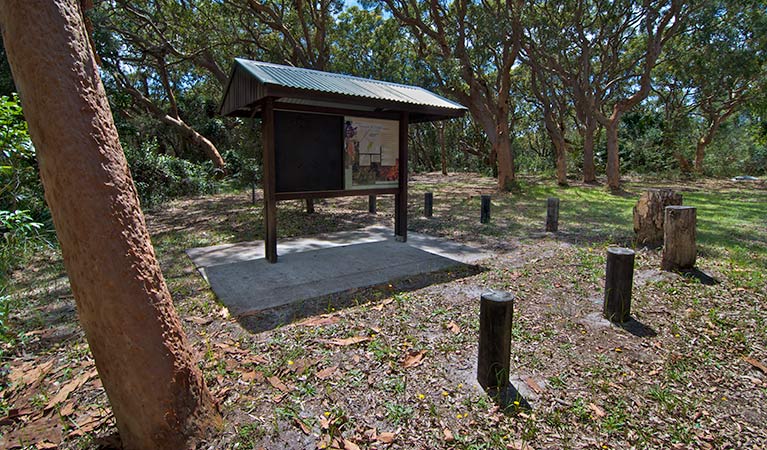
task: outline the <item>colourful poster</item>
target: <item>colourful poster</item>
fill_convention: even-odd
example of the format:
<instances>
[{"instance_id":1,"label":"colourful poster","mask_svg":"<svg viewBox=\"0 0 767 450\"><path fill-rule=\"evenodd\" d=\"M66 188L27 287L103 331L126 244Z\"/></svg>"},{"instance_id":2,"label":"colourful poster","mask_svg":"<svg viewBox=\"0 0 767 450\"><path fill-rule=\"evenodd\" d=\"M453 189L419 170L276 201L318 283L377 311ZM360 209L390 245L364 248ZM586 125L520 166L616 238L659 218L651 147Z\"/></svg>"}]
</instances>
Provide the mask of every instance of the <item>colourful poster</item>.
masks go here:
<instances>
[{"instance_id":1,"label":"colourful poster","mask_svg":"<svg viewBox=\"0 0 767 450\"><path fill-rule=\"evenodd\" d=\"M398 185L399 121L352 117L346 116L344 120L344 149L345 171L345 189L369 189L394 187Z\"/></svg>"}]
</instances>

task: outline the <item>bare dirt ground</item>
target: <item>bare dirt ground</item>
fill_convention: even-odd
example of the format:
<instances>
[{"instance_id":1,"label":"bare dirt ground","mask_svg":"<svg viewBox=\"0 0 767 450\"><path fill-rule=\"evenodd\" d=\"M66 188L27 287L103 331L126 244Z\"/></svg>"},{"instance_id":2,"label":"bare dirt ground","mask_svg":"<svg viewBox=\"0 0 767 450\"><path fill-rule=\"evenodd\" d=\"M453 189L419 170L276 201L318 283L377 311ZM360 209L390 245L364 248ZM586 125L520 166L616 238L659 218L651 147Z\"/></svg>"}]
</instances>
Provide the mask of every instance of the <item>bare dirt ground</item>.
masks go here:
<instances>
[{"instance_id":1,"label":"bare dirt ground","mask_svg":"<svg viewBox=\"0 0 767 450\"><path fill-rule=\"evenodd\" d=\"M767 330L765 264L767 226L752 217L764 217L765 186L706 181L673 185L708 214L706 207L738 209L727 217L700 218L698 269L719 281L706 286L695 279L659 271L660 251L637 248L631 323L621 328L601 319L606 246L631 244L631 207L648 183L630 179L623 196L607 195L602 187L575 185L563 191L537 179L526 180L521 193L497 194L493 180L473 174L413 176L410 203L410 230L442 236L493 251L493 256L472 268L408 279L323 299L299 321L269 329L233 319L217 301L182 251L190 247L257 239L263 231L259 206L250 205L250 192L176 201L148 214L148 222L164 273L211 390L218 398L227 425L200 448L265 449L363 448L376 449L611 449L642 448L767 449ZM59 254L40 255L27 269L14 274L16 293L27 305L12 317L20 338L4 355L0 448L110 448L119 446L109 406L82 333ZM490 288L516 294L512 346L512 381L525 400L503 412L476 384L479 296ZM367 214L367 197L319 201L316 214L306 214L298 201L279 205L280 237L356 228L377 223L392 225L391 199L379 198L378 215ZM559 233L543 233L544 199L552 194L563 198ZM493 222L479 225L479 194L493 194ZM434 219L420 217L421 193L435 192Z\"/></svg>"}]
</instances>

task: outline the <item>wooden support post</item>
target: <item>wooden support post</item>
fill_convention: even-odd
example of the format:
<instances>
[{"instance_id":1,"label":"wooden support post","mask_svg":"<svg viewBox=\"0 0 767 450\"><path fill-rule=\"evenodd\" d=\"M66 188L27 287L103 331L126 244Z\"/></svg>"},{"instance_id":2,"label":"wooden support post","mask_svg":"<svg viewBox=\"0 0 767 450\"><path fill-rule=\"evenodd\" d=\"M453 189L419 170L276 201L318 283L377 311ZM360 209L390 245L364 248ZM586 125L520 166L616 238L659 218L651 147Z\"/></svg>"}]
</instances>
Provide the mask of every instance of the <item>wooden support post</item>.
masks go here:
<instances>
[{"instance_id":1,"label":"wooden support post","mask_svg":"<svg viewBox=\"0 0 767 450\"><path fill-rule=\"evenodd\" d=\"M486 390L503 390L509 383L512 327L514 295L508 292L498 291L489 291L481 295L477 379L480 385Z\"/></svg>"},{"instance_id":2,"label":"wooden support post","mask_svg":"<svg viewBox=\"0 0 767 450\"><path fill-rule=\"evenodd\" d=\"M306 210L307 214L311 214L315 212L314 205L314 199L312 198L307 198L306 200L305 198Z\"/></svg>"},{"instance_id":3,"label":"wooden support post","mask_svg":"<svg viewBox=\"0 0 767 450\"><path fill-rule=\"evenodd\" d=\"M671 271L684 271L693 269L696 261L696 208L687 206L667 206L665 210L664 227L664 246L661 265L662 270Z\"/></svg>"},{"instance_id":4,"label":"wooden support post","mask_svg":"<svg viewBox=\"0 0 767 450\"><path fill-rule=\"evenodd\" d=\"M559 211L560 199L551 197L547 199L547 212L545 228L546 232L558 232L558 225Z\"/></svg>"},{"instance_id":5,"label":"wooden support post","mask_svg":"<svg viewBox=\"0 0 767 450\"><path fill-rule=\"evenodd\" d=\"M265 247L266 259L271 263L277 263L276 220L276 200L275 143L274 102L273 98L267 97L264 102L262 112L263 169L264 216L265 224Z\"/></svg>"},{"instance_id":6,"label":"wooden support post","mask_svg":"<svg viewBox=\"0 0 767 450\"><path fill-rule=\"evenodd\" d=\"M480 222L484 224L489 223L490 219L490 213L491 199L490 195L481 195L481 211Z\"/></svg>"},{"instance_id":7,"label":"wooden support post","mask_svg":"<svg viewBox=\"0 0 767 450\"><path fill-rule=\"evenodd\" d=\"M605 281L605 293L603 309L603 314L605 318L613 322L617 322L622 323L628 321L630 317L631 301L635 253L632 249L614 247L607 250L607 257Z\"/></svg>"},{"instance_id":8,"label":"wooden support post","mask_svg":"<svg viewBox=\"0 0 767 450\"><path fill-rule=\"evenodd\" d=\"M376 204L377 200L376 195L369 195L369 209L368 209L370 214L376 214L377 210L376 208Z\"/></svg>"},{"instance_id":9,"label":"wooden support post","mask_svg":"<svg viewBox=\"0 0 767 450\"><path fill-rule=\"evenodd\" d=\"M407 112L400 113L399 128L399 147L398 162L399 166L398 183L398 192L395 196L395 240L402 242L407 242L407 217L408 195L408 131L409 117Z\"/></svg>"},{"instance_id":10,"label":"wooden support post","mask_svg":"<svg viewBox=\"0 0 767 450\"><path fill-rule=\"evenodd\" d=\"M252 180L251 187L252 188L251 197L252 204L255 205L256 203L256 187L257 181L254 176L254 179Z\"/></svg>"},{"instance_id":11,"label":"wooden support post","mask_svg":"<svg viewBox=\"0 0 767 450\"><path fill-rule=\"evenodd\" d=\"M424 194L424 216L430 219L433 215L433 194L432 192L428 192Z\"/></svg>"}]
</instances>

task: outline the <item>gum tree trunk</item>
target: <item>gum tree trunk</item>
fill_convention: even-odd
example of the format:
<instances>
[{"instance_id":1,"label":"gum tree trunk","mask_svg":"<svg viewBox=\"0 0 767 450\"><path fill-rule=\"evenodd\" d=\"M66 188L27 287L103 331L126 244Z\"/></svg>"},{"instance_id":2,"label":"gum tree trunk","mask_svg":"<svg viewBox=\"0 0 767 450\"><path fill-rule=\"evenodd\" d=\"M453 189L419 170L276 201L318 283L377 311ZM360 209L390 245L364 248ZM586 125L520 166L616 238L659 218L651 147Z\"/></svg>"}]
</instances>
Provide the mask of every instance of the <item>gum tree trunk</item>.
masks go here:
<instances>
[{"instance_id":1,"label":"gum tree trunk","mask_svg":"<svg viewBox=\"0 0 767 450\"><path fill-rule=\"evenodd\" d=\"M208 430L220 424L220 415L198 368L174 308L154 253L93 55L85 30L79 5L76 0L7 0L0 3L0 23L7 54L21 97L31 137L37 151L41 177L77 305L78 314L115 416L124 449L192 449Z\"/></svg>"}]
</instances>

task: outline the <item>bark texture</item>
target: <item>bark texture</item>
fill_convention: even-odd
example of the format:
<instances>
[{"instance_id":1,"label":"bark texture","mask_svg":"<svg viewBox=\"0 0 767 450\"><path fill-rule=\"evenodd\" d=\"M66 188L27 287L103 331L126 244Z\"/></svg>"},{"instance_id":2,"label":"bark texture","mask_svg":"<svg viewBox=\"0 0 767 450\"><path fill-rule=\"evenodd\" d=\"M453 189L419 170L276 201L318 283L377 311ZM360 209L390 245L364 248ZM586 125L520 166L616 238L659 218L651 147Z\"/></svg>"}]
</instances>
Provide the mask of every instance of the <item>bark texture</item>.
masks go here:
<instances>
[{"instance_id":1,"label":"bark texture","mask_svg":"<svg viewBox=\"0 0 767 450\"><path fill-rule=\"evenodd\" d=\"M661 264L662 269L668 271L687 271L693 269L696 261L696 207L670 206L665 209L664 238L664 247Z\"/></svg>"},{"instance_id":2,"label":"bark texture","mask_svg":"<svg viewBox=\"0 0 767 450\"><path fill-rule=\"evenodd\" d=\"M217 407L205 385L175 311L153 250L88 39L77 0L9 0L0 3L0 22L7 54L22 100L32 140L37 150L40 172L83 328L113 410L124 449L190 449L208 429L221 423Z\"/></svg>"},{"instance_id":3,"label":"bark texture","mask_svg":"<svg viewBox=\"0 0 767 450\"><path fill-rule=\"evenodd\" d=\"M642 194L633 209L633 219L636 244L640 246L647 246L652 248L661 246L663 242L665 210L666 206L682 205L682 195L670 189L651 189Z\"/></svg>"}]
</instances>

